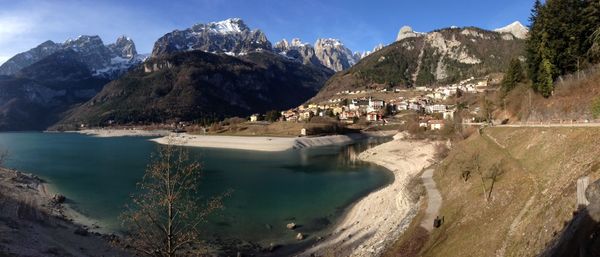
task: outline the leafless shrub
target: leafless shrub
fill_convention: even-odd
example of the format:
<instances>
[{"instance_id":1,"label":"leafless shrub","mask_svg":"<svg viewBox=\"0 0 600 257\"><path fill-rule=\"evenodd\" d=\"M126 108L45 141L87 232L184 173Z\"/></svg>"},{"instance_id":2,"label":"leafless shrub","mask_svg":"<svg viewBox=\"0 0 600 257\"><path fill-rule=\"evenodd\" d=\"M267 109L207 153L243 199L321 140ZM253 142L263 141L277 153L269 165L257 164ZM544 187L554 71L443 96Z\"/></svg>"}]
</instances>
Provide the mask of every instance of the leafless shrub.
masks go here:
<instances>
[{"instance_id":1,"label":"leafless shrub","mask_svg":"<svg viewBox=\"0 0 600 257\"><path fill-rule=\"evenodd\" d=\"M204 222L208 215L223 207L222 200L225 195L210 199L205 205L200 204L197 192L201 176L199 163L189 160L188 153L182 148L171 146L165 146L160 149L147 169L142 181L138 183L139 193L132 196L132 205L128 207L121 217L123 224L128 231L124 241L133 249L137 255L148 256L172 257L177 256L196 256L202 249L199 239L199 225Z\"/></svg>"}]
</instances>

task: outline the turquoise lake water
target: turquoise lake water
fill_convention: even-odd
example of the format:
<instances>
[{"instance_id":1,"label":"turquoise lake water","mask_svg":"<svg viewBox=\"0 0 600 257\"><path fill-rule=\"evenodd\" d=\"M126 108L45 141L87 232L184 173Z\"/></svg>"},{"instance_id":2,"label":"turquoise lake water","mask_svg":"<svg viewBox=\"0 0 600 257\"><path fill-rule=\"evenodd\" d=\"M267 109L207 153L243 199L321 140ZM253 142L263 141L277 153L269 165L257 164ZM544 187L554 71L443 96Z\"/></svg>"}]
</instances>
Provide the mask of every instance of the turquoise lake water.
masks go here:
<instances>
[{"instance_id":1,"label":"turquoise lake water","mask_svg":"<svg viewBox=\"0 0 600 257\"><path fill-rule=\"evenodd\" d=\"M190 155L203 164L202 195L207 197L217 195L229 189L234 189L233 195L224 201L226 208L213 217L203 227L206 237L232 238L259 243L265 245L271 242L284 243L294 241L295 233L284 228L287 223L294 222L301 225L300 231L315 235L331 227L349 205L370 192L389 183L393 179L390 173L377 166L347 161L361 150L380 142L369 142L365 141L351 146L332 146L272 153L215 149L190 148ZM111 138L98 138L76 134L54 133L0 133L0 149L8 149L11 154L6 166L35 174L46 180L58 191L74 202L73 207L86 216L101 222L103 226L115 230L119 229L118 216L129 199L129 195L135 191L135 185L141 178L152 153L158 146L146 138L133 137Z\"/></svg>"}]
</instances>

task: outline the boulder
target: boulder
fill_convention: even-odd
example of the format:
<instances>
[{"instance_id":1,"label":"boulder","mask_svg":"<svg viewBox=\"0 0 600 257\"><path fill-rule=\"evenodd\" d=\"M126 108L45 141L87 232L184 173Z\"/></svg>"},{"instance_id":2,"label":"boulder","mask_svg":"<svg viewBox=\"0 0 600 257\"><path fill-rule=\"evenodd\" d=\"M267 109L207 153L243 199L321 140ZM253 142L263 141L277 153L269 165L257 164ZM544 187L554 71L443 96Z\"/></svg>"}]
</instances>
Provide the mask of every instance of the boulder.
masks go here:
<instances>
[{"instance_id":1,"label":"boulder","mask_svg":"<svg viewBox=\"0 0 600 257\"><path fill-rule=\"evenodd\" d=\"M296 237L297 240L303 240L304 239L304 235L302 233L298 233Z\"/></svg>"},{"instance_id":2,"label":"boulder","mask_svg":"<svg viewBox=\"0 0 600 257\"><path fill-rule=\"evenodd\" d=\"M52 202L56 204L61 204L65 202L66 201L66 197L63 195L59 194L55 194L52 198Z\"/></svg>"},{"instance_id":3,"label":"boulder","mask_svg":"<svg viewBox=\"0 0 600 257\"><path fill-rule=\"evenodd\" d=\"M286 227L290 230L292 230L296 228L298 226L294 223L288 223Z\"/></svg>"}]
</instances>

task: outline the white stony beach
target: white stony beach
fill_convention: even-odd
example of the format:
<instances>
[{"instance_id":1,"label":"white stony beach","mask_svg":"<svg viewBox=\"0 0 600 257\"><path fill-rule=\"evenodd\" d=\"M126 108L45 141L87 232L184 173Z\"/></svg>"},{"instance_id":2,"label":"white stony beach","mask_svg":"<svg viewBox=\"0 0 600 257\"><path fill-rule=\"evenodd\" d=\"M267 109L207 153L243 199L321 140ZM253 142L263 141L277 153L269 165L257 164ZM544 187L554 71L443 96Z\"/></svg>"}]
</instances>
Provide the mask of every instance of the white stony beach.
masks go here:
<instances>
[{"instance_id":1,"label":"white stony beach","mask_svg":"<svg viewBox=\"0 0 600 257\"><path fill-rule=\"evenodd\" d=\"M85 130L71 131L65 131L68 133L77 133L91 136L107 138L110 137L124 137L128 136L151 137L159 137L166 136L172 134L172 132L165 130L154 130L132 129L83 129Z\"/></svg>"},{"instance_id":2,"label":"white stony beach","mask_svg":"<svg viewBox=\"0 0 600 257\"><path fill-rule=\"evenodd\" d=\"M162 144L168 144L173 145L194 147L217 148L230 149L274 152L312 147L332 145L344 145L353 143L355 140L367 137L361 134L347 135L338 135L315 137L299 137L295 138L289 137L254 137L232 136L193 135L183 133L181 134L173 134L160 138L152 139L152 141Z\"/></svg>"},{"instance_id":3,"label":"white stony beach","mask_svg":"<svg viewBox=\"0 0 600 257\"><path fill-rule=\"evenodd\" d=\"M433 143L425 141L411 141L405 140L400 137L395 137L395 140L378 146L361 153L359 157L361 160L371 162L389 169L394 175L394 181L388 186L370 194L352 206L345 216L335 227L331 235L320 241L298 256L362 256L367 257L378 256L404 232L418 211L418 205L410 201L409 193L406 188L411 178L417 175L425 168L432 164L435 150Z\"/></svg>"}]
</instances>

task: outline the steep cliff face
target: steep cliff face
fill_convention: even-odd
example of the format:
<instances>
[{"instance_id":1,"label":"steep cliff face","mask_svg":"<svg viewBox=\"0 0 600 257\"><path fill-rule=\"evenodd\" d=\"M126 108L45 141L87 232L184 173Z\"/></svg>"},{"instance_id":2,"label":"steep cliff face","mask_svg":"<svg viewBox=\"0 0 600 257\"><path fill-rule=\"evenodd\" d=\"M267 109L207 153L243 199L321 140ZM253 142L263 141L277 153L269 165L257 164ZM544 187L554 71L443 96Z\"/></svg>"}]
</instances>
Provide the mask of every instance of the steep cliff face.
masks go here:
<instances>
[{"instance_id":1,"label":"steep cliff face","mask_svg":"<svg viewBox=\"0 0 600 257\"><path fill-rule=\"evenodd\" d=\"M363 90L373 86L400 87L427 86L442 83L450 83L474 76L482 76L496 72L502 72L512 58L522 56L524 41L510 34L494 32L472 27L465 28L452 28L434 31L429 33L417 33L408 28L403 28L400 33L398 41L364 58L356 65L346 71L338 73L327 82L325 86L313 100L316 101L325 100L339 92L347 90Z\"/></svg>"},{"instance_id":2,"label":"steep cliff face","mask_svg":"<svg viewBox=\"0 0 600 257\"><path fill-rule=\"evenodd\" d=\"M84 123L92 125L105 125L109 120L123 124L133 122L197 121L216 119L239 115L243 116L258 112L264 112L275 109L280 110L297 106L315 94L331 74L325 70L291 60L270 52L253 52L246 55L235 57L224 54L213 54L200 51L187 51L149 59L143 66L108 84L101 92L88 102L70 112L67 118L60 122L61 127Z\"/></svg>"},{"instance_id":3,"label":"steep cliff face","mask_svg":"<svg viewBox=\"0 0 600 257\"><path fill-rule=\"evenodd\" d=\"M315 53L316 55L326 67L328 67L336 72L348 69L358 62L355 55L340 41L336 39L318 39L315 44Z\"/></svg>"},{"instance_id":4,"label":"steep cliff face","mask_svg":"<svg viewBox=\"0 0 600 257\"><path fill-rule=\"evenodd\" d=\"M284 39L276 43L274 47L275 52L285 56L302 62L307 65L324 66L320 59L316 56L314 47L307 43L303 43L299 38L294 38L291 43Z\"/></svg>"},{"instance_id":5,"label":"steep cliff face","mask_svg":"<svg viewBox=\"0 0 600 257\"><path fill-rule=\"evenodd\" d=\"M241 55L262 50L270 51L272 47L265 34L259 30L251 30L239 17L218 22L213 22L205 24L198 24L184 30L176 30L165 35L159 39L155 44L152 53L153 57L191 50L200 50L211 53L226 53L230 55Z\"/></svg>"}]
</instances>

